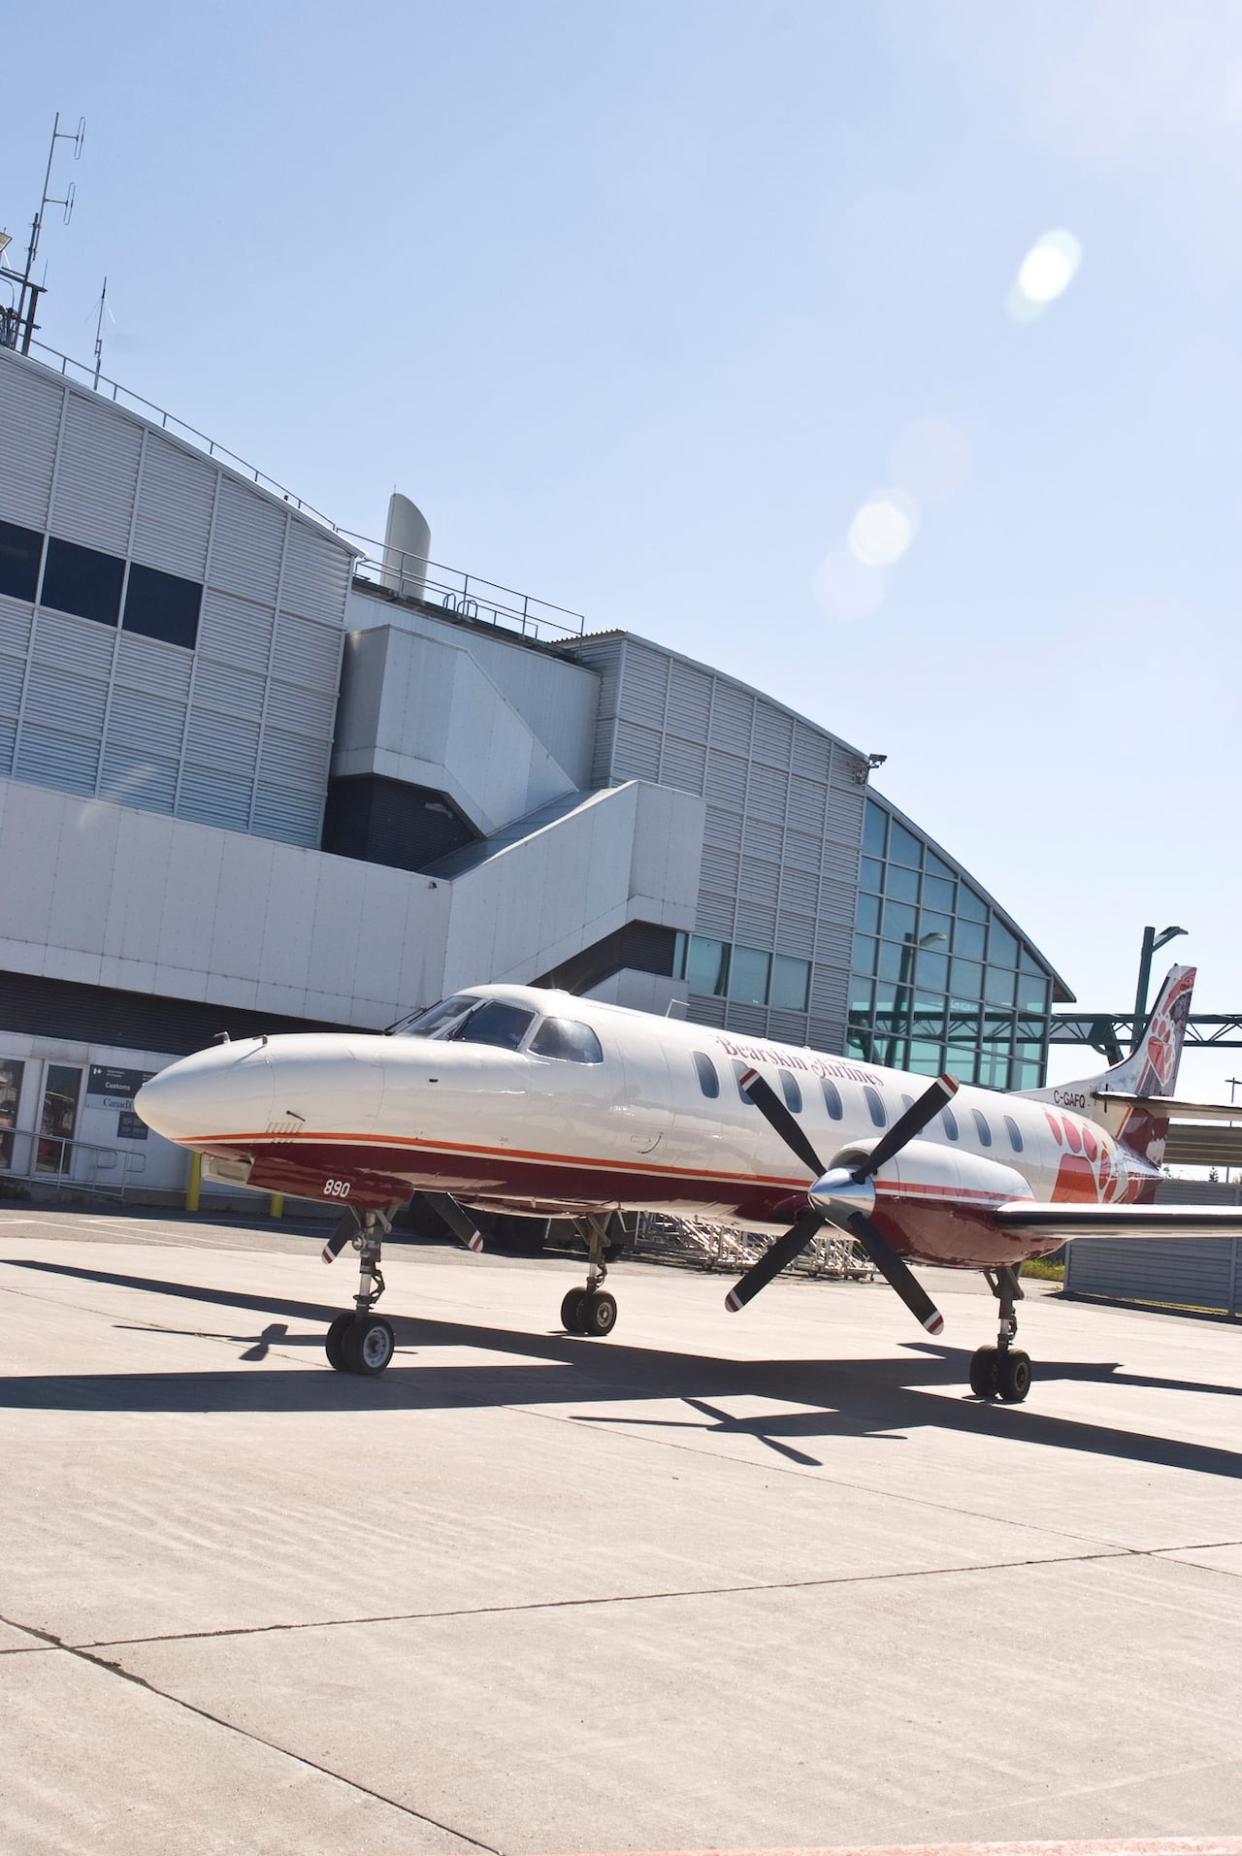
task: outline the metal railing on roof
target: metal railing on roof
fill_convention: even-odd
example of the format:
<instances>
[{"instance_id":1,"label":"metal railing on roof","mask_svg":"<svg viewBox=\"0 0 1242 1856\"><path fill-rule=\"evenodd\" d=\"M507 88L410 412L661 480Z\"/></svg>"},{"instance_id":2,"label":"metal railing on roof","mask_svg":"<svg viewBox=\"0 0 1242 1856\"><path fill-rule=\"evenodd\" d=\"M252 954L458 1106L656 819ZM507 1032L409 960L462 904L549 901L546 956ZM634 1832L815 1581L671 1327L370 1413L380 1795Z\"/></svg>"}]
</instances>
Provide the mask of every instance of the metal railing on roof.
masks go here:
<instances>
[{"instance_id":1,"label":"metal railing on roof","mask_svg":"<svg viewBox=\"0 0 1242 1856\"><path fill-rule=\"evenodd\" d=\"M546 631L565 637L582 637L586 622L583 614L464 571L401 552L399 562L394 564L379 541L346 530L288 488L206 434L92 367L35 340L30 345L42 362L123 407L131 409L243 475L269 493L363 552L355 565L356 577L368 583L376 582L399 594L404 581L421 583L425 603L438 605L457 616L520 631L523 636L540 639Z\"/></svg>"},{"instance_id":2,"label":"metal railing on roof","mask_svg":"<svg viewBox=\"0 0 1242 1856\"><path fill-rule=\"evenodd\" d=\"M400 550L391 550L372 538L347 531L339 531L366 551L355 562L355 580L381 587L394 596L441 608L460 618L517 630L522 636L541 640L546 632L561 637L581 637L585 630L585 615L485 578Z\"/></svg>"}]
</instances>

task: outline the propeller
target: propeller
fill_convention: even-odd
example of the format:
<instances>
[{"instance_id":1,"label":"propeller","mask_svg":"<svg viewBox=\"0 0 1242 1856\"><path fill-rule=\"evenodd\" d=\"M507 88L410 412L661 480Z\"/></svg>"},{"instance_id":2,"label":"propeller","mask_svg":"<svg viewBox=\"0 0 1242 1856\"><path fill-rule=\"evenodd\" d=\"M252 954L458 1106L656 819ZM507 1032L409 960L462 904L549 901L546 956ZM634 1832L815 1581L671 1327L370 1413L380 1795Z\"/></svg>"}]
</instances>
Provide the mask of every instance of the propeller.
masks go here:
<instances>
[{"instance_id":1,"label":"propeller","mask_svg":"<svg viewBox=\"0 0 1242 1856\"><path fill-rule=\"evenodd\" d=\"M332 1264L345 1246L357 1235L360 1228L359 1220L351 1206L345 1210L321 1251L321 1258L324 1264Z\"/></svg>"},{"instance_id":2,"label":"propeller","mask_svg":"<svg viewBox=\"0 0 1242 1856\"><path fill-rule=\"evenodd\" d=\"M459 1242L466 1249L476 1253L483 1250L483 1237L477 1227L464 1209L450 1193L421 1192L415 1196L432 1209L450 1229Z\"/></svg>"},{"instance_id":3,"label":"propeller","mask_svg":"<svg viewBox=\"0 0 1242 1856\"><path fill-rule=\"evenodd\" d=\"M809 1209L751 1266L726 1297L726 1307L737 1313L777 1274L806 1250L826 1222L851 1234L923 1327L933 1335L943 1330L943 1317L910 1270L869 1218L876 1198L872 1178L930 1123L958 1090L956 1078L942 1074L902 1115L867 1154L852 1165L825 1169L806 1133L778 1095L757 1071L751 1068L738 1079L742 1089L792 1151L816 1177L808 1191Z\"/></svg>"}]
</instances>

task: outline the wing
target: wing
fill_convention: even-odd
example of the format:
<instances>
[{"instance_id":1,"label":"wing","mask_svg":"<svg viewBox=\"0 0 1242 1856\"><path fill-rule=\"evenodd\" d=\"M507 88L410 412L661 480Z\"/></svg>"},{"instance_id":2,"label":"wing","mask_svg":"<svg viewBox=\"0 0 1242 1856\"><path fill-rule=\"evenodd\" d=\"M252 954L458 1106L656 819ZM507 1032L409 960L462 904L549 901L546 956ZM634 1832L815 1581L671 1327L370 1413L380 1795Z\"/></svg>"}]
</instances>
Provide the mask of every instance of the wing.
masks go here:
<instances>
[{"instance_id":1,"label":"wing","mask_svg":"<svg viewBox=\"0 0 1242 1856\"><path fill-rule=\"evenodd\" d=\"M1000 1205L994 1214L997 1224L1006 1231L1030 1235L1058 1235L1064 1238L1084 1237L1146 1239L1242 1238L1242 1206L1066 1204L1019 1200Z\"/></svg>"}]
</instances>

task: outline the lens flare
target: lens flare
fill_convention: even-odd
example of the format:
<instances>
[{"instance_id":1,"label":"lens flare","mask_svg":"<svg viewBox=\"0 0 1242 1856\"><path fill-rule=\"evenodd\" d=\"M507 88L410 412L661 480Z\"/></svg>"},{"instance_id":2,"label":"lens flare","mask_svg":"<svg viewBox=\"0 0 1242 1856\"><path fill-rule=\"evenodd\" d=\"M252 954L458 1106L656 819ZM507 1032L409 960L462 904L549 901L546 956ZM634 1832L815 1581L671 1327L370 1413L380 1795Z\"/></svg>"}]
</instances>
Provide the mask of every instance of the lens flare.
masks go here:
<instances>
[{"instance_id":1,"label":"lens flare","mask_svg":"<svg viewBox=\"0 0 1242 1856\"><path fill-rule=\"evenodd\" d=\"M900 559L910 547L918 527L919 509L913 498L899 490L884 490L868 498L857 511L849 527L847 545L852 555L864 566L873 568L890 566Z\"/></svg>"},{"instance_id":2,"label":"lens flare","mask_svg":"<svg viewBox=\"0 0 1242 1856\"><path fill-rule=\"evenodd\" d=\"M1023 257L1006 302L1008 313L1016 321L1031 321L1042 315L1050 305L1065 292L1078 270L1082 260L1082 246L1075 236L1065 229L1056 229L1041 235Z\"/></svg>"},{"instance_id":3,"label":"lens flare","mask_svg":"<svg viewBox=\"0 0 1242 1856\"><path fill-rule=\"evenodd\" d=\"M821 563L812 580L812 592L817 604L832 619L842 624L852 623L871 617L879 608L885 596L887 585L884 573L876 568L866 566L844 547L830 552Z\"/></svg>"}]
</instances>

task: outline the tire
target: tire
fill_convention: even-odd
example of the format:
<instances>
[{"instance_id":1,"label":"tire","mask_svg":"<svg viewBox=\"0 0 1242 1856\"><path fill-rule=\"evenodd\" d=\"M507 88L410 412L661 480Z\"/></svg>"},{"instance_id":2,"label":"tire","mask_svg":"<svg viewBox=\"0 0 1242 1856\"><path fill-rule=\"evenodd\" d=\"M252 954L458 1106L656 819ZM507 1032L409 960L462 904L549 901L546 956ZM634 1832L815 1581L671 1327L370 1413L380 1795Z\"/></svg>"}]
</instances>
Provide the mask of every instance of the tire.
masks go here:
<instances>
[{"instance_id":1,"label":"tire","mask_svg":"<svg viewBox=\"0 0 1242 1856\"><path fill-rule=\"evenodd\" d=\"M571 1334L582 1334L585 1330L581 1327L582 1305L586 1298L586 1291L581 1288L574 1288L567 1292L561 1306L561 1322L564 1329Z\"/></svg>"},{"instance_id":2,"label":"tire","mask_svg":"<svg viewBox=\"0 0 1242 1856\"><path fill-rule=\"evenodd\" d=\"M346 1311L336 1317L328 1328L325 1338L325 1350L329 1363L333 1369L339 1372L349 1370L345 1364L343 1349L344 1335L357 1317L352 1311Z\"/></svg>"},{"instance_id":3,"label":"tire","mask_svg":"<svg viewBox=\"0 0 1242 1856\"><path fill-rule=\"evenodd\" d=\"M374 1376L384 1371L391 1359L395 1348L395 1338L392 1326L383 1318L373 1314L351 1320L342 1342L342 1356L346 1370L365 1376Z\"/></svg>"},{"instance_id":4,"label":"tire","mask_svg":"<svg viewBox=\"0 0 1242 1856\"><path fill-rule=\"evenodd\" d=\"M606 1291L585 1292L580 1313L580 1332L587 1337L604 1338L612 1332L617 1318L617 1304L614 1297Z\"/></svg>"},{"instance_id":5,"label":"tire","mask_svg":"<svg viewBox=\"0 0 1242 1856\"><path fill-rule=\"evenodd\" d=\"M998 1350L993 1347L984 1347L977 1350L972 1357L970 1368L970 1386L972 1394L981 1399L995 1397L998 1390Z\"/></svg>"},{"instance_id":6,"label":"tire","mask_svg":"<svg viewBox=\"0 0 1242 1856\"><path fill-rule=\"evenodd\" d=\"M997 1377L997 1388L1000 1399L1007 1403L1019 1403L1025 1400L1030 1388L1032 1374L1029 1356L1023 1351L1010 1351L1001 1358Z\"/></svg>"}]
</instances>

